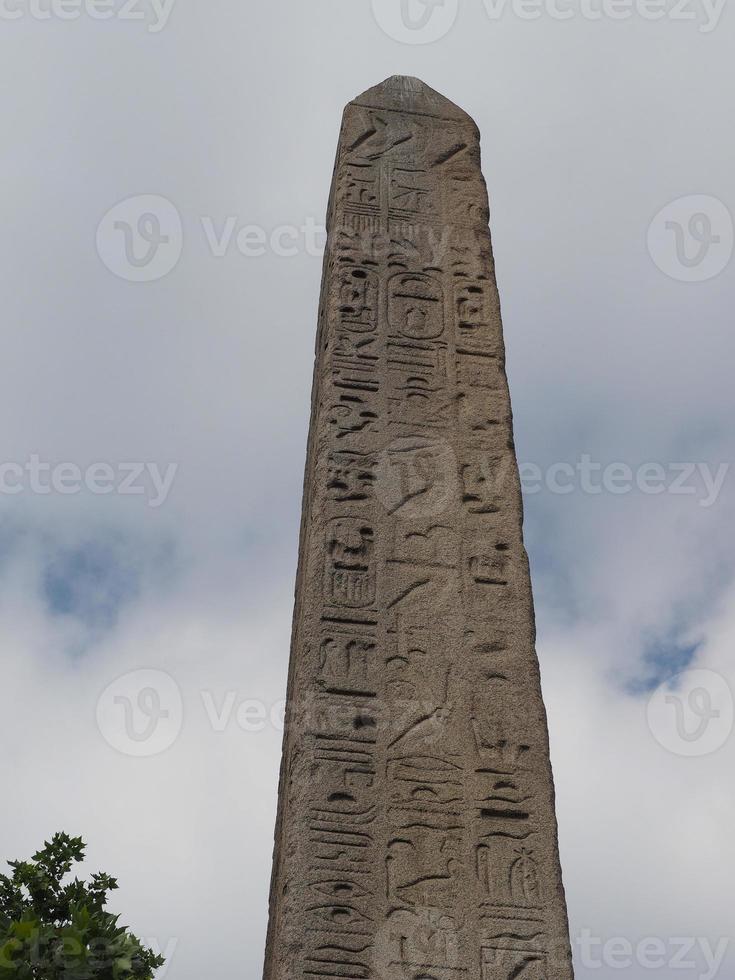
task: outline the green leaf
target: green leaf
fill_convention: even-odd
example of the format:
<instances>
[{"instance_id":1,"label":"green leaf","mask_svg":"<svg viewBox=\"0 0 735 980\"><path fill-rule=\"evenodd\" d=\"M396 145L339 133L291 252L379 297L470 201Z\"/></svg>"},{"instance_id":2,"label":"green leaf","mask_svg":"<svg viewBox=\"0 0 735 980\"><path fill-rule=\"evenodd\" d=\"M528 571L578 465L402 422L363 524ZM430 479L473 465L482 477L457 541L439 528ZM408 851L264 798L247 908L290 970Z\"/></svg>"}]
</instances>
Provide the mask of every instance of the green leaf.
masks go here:
<instances>
[{"instance_id":1,"label":"green leaf","mask_svg":"<svg viewBox=\"0 0 735 980\"><path fill-rule=\"evenodd\" d=\"M119 917L104 909L108 893L119 886L116 879L100 871L92 876L88 883L76 877L69 882L63 882L74 863L83 860L85 848L82 838L58 832L28 861L10 861L11 876L0 875L0 980L152 980L153 971L164 964L164 958L143 946L140 940L119 924Z\"/></svg>"}]
</instances>

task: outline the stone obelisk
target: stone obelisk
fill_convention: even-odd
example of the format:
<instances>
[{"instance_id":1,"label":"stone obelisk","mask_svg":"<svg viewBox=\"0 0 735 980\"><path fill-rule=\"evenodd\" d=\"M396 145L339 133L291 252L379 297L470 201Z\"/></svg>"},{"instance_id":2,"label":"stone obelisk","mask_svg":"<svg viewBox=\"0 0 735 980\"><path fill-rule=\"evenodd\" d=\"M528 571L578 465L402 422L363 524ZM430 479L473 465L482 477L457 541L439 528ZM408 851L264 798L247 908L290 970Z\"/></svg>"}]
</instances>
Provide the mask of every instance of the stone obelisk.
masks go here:
<instances>
[{"instance_id":1,"label":"stone obelisk","mask_svg":"<svg viewBox=\"0 0 735 980\"><path fill-rule=\"evenodd\" d=\"M572 968L559 858L546 718L540 689L529 569L522 538L522 504L513 440L503 341L477 127L463 111L417 79L396 76L362 94L344 112L330 203L307 462L265 976L274 980L571 980Z\"/></svg>"}]
</instances>

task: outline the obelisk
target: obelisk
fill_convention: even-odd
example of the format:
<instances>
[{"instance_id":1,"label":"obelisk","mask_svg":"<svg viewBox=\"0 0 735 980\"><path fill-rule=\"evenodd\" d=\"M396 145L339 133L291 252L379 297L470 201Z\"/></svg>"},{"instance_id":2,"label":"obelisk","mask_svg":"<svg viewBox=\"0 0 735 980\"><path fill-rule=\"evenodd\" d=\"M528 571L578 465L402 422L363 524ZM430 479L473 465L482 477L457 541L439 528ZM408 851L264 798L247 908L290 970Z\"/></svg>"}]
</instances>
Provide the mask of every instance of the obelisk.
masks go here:
<instances>
[{"instance_id":1,"label":"obelisk","mask_svg":"<svg viewBox=\"0 0 735 980\"><path fill-rule=\"evenodd\" d=\"M330 202L306 473L265 974L266 980L570 980L572 967L560 866L546 718L540 689L530 578L522 537L522 506L504 361L504 349L477 127L462 110L415 78L396 76L362 94L344 112Z\"/></svg>"}]
</instances>

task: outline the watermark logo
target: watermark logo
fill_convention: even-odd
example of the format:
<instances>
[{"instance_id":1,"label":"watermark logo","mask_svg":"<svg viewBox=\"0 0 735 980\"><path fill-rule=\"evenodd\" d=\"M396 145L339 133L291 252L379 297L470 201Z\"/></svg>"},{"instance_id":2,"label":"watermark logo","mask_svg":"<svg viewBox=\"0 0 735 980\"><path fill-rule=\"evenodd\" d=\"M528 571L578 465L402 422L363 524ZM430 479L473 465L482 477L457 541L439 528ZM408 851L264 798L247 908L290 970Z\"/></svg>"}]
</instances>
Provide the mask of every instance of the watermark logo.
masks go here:
<instances>
[{"instance_id":1,"label":"watermark logo","mask_svg":"<svg viewBox=\"0 0 735 980\"><path fill-rule=\"evenodd\" d=\"M458 15L459 7L459 0L372 0L372 9L375 20L386 35L401 43L415 45L432 43L446 36L453 27Z\"/></svg>"},{"instance_id":2,"label":"watermark logo","mask_svg":"<svg viewBox=\"0 0 735 980\"><path fill-rule=\"evenodd\" d=\"M98 254L105 265L114 275L131 282L149 282L161 279L174 269L178 263L183 249L183 231L181 217L175 206L163 196L146 194L134 196L118 203L104 215L98 226L96 240Z\"/></svg>"},{"instance_id":3,"label":"watermark logo","mask_svg":"<svg viewBox=\"0 0 735 980\"><path fill-rule=\"evenodd\" d=\"M658 213L649 226L648 235L648 250L657 267L670 278L684 282L703 282L714 278L726 268L732 258L735 241L735 230L731 213L722 201L714 197L702 195L692 195L672 201Z\"/></svg>"},{"instance_id":4,"label":"watermark logo","mask_svg":"<svg viewBox=\"0 0 735 980\"><path fill-rule=\"evenodd\" d=\"M735 718L735 708L732 692L725 678L711 670L697 669L682 672L659 686L650 698L647 709L647 718L649 727L656 740L666 749L674 754L689 757L697 757L713 753L723 746L731 735Z\"/></svg>"},{"instance_id":5,"label":"watermark logo","mask_svg":"<svg viewBox=\"0 0 735 980\"><path fill-rule=\"evenodd\" d=\"M402 961L418 963L441 963L441 974L463 974L463 938L460 932L461 918L439 909L412 902L409 907L406 897L415 883L410 862L406 864L405 853L411 846L400 840L394 840L388 846L386 862L387 874L386 887L392 910L378 925L374 945L374 961L375 975L381 979L396 976L395 966ZM449 866L460 857L456 840L449 838L442 846L441 859ZM428 975L416 972L420 978Z\"/></svg>"},{"instance_id":6,"label":"watermark logo","mask_svg":"<svg viewBox=\"0 0 735 980\"><path fill-rule=\"evenodd\" d=\"M418 437L405 437L394 441L378 456L376 472L375 494L389 515L404 520L412 520L433 517L443 513L456 497L458 489L458 468L457 457L450 445L443 440Z\"/></svg>"},{"instance_id":7,"label":"watermark logo","mask_svg":"<svg viewBox=\"0 0 735 980\"><path fill-rule=\"evenodd\" d=\"M141 669L123 675L108 686L99 697L96 709L96 717L99 730L110 746L125 755L141 758L160 754L172 746L180 733L183 722L183 703L179 686L170 675L162 671L150 669Z\"/></svg>"}]
</instances>

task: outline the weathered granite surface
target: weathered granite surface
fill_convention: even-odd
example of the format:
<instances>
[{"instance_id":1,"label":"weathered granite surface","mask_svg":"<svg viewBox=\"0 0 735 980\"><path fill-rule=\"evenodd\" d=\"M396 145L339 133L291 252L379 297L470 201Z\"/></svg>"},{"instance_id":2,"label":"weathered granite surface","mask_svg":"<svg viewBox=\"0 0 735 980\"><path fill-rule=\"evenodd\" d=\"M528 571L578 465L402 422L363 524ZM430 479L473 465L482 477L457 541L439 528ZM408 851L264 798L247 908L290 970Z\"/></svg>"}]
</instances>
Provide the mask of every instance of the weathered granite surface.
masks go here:
<instances>
[{"instance_id":1,"label":"weathered granite surface","mask_svg":"<svg viewBox=\"0 0 735 980\"><path fill-rule=\"evenodd\" d=\"M529 570L522 539L522 512L500 317L477 128L464 112L415 78L393 77L358 97L344 112L329 211L303 515L265 980L568 980L572 975L565 903L560 871L546 720L540 690Z\"/></svg>"}]
</instances>

